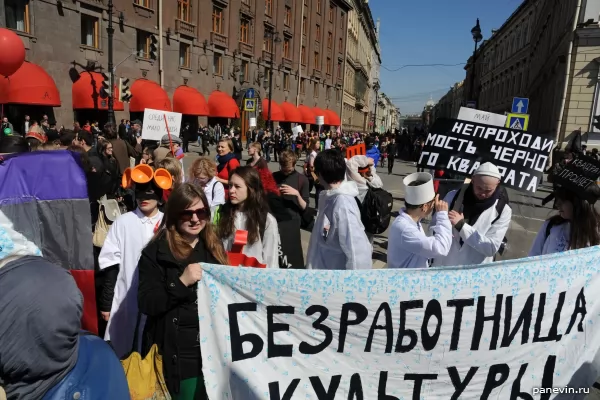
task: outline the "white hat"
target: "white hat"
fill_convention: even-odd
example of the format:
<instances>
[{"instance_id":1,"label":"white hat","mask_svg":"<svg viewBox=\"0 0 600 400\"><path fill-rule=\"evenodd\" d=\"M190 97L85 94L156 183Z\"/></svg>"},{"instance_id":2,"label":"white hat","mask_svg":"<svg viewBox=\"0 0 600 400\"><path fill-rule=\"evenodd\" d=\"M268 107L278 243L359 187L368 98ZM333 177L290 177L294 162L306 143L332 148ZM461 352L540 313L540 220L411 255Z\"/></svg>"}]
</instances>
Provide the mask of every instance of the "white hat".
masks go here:
<instances>
[{"instance_id":1,"label":"white hat","mask_svg":"<svg viewBox=\"0 0 600 400\"><path fill-rule=\"evenodd\" d=\"M495 178L501 179L501 174L499 170L495 165L490 162L487 162L481 165L480 165L473 175L475 176L477 175L494 177Z\"/></svg>"},{"instance_id":2,"label":"white hat","mask_svg":"<svg viewBox=\"0 0 600 400\"><path fill-rule=\"evenodd\" d=\"M405 186L405 202L415 206L425 204L431 201L435 198L435 192L433 182L433 178L431 174L424 172L417 172L409 175L402 180ZM417 186L409 186L409 184L416 181L426 182Z\"/></svg>"}]
</instances>

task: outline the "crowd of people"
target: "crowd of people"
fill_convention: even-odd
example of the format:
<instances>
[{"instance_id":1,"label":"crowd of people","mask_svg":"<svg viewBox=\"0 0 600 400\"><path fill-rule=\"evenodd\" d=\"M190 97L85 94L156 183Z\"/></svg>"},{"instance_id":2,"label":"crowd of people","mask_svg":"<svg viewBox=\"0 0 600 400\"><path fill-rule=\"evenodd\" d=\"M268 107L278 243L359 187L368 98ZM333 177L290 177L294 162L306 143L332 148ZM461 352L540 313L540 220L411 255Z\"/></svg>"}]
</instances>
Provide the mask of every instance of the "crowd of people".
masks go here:
<instances>
[{"instance_id":1,"label":"crowd of people","mask_svg":"<svg viewBox=\"0 0 600 400\"><path fill-rule=\"evenodd\" d=\"M475 265L493 261L505 246L512 213L507 190L501 185L501 173L493 163L481 163L470 183L439 198L432 173L419 171L404 177L405 195L404 206L390 224L393 199L386 191L376 167L386 164L391 175L397 156L416 161L424 143L422 134L410 135L407 131L376 135L335 131L292 134L283 130L254 129L246 134L247 160L243 160L244 145L239 130L219 126L201 127L193 136L188 125L182 127L182 137L165 135L159 143L142 140L141 121L122 121L118 127L107 125L100 131L95 124L57 131L56 136L33 122L25 128L26 135L18 135L5 119L0 154L60 149L77 153L87 179L97 265L96 288L100 333L121 360L134 350L146 355L156 345L164 360L162 367L168 390L175 399L206 399L200 354L196 286L202 278L202 263L232 265L233 255L242 255L240 265L268 268L348 270L373 268L373 238L389 228L387 268L425 268L430 266ZM600 244L600 218L593 204L600 196L594 184L586 200L557 185L554 192L556 215L546 220L529 251L532 256L566 251ZM6 373L8 365L0 344L0 384L10 399L26 399L22 383L38 377ZM193 141L198 141L200 156L184 171L182 159ZM8 281L10 267L0 268L0 288L14 286L15 277ZM367 154L346 157L346 148L364 143ZM305 260L301 239L301 229L312 232ZM81 305L69 304L64 307L76 318L81 312ZM49 379L37 394L50 390L60 379ZM270 172L271 154L280 167L278 172ZM112 219L107 210L113 204L120 216ZM427 234L422 224L425 218L432 218ZM210 148L216 145L216 157L210 157ZM22 358L22 362L35 362L36 357ZM314 207L310 206L313 188L315 192ZM9 260L9 267L21 261Z\"/></svg>"}]
</instances>

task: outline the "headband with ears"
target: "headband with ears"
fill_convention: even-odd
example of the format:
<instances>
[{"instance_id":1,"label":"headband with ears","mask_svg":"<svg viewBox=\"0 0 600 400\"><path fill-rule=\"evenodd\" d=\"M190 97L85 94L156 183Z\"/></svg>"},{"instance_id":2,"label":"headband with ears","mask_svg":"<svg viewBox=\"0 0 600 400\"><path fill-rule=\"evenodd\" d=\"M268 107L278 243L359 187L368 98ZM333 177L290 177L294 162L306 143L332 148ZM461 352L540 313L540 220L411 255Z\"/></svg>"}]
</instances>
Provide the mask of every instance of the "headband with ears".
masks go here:
<instances>
[{"instance_id":1,"label":"headband with ears","mask_svg":"<svg viewBox=\"0 0 600 400\"><path fill-rule=\"evenodd\" d=\"M126 189L131 187L134 184L146 184L153 180L155 185L159 188L165 190L171 189L173 181L172 175L165 168L160 168L155 171L148 164L141 164L131 168L127 168L124 172L122 179L122 187Z\"/></svg>"}]
</instances>

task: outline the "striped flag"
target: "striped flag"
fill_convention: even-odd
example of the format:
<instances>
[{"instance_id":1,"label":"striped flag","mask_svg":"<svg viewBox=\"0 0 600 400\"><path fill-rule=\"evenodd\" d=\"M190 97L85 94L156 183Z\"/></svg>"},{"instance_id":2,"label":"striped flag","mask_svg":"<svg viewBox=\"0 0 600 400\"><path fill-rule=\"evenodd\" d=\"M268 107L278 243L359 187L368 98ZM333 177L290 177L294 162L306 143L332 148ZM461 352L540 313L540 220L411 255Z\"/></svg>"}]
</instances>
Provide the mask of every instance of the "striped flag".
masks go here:
<instances>
[{"instance_id":1,"label":"striped flag","mask_svg":"<svg viewBox=\"0 0 600 400\"><path fill-rule=\"evenodd\" d=\"M4 155L0 156L0 258L11 255L40 254L46 259L71 271L84 298L84 310L81 327L96 334L98 330L94 281L94 266L90 207L87 192L86 178L79 161L79 155L65 150Z\"/></svg>"}]
</instances>

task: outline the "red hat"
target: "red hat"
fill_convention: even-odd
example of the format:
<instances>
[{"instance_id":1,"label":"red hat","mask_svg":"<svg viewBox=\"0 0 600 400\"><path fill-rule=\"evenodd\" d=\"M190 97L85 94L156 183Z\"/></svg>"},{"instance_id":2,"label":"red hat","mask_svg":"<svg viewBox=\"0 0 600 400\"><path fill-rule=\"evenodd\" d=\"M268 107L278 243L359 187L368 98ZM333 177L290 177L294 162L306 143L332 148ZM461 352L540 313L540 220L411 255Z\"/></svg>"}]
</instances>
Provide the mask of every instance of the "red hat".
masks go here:
<instances>
[{"instance_id":1,"label":"red hat","mask_svg":"<svg viewBox=\"0 0 600 400\"><path fill-rule=\"evenodd\" d=\"M41 142L43 144L47 142L47 136L44 134L33 131L29 131L25 136L26 140L28 138L34 138Z\"/></svg>"}]
</instances>

